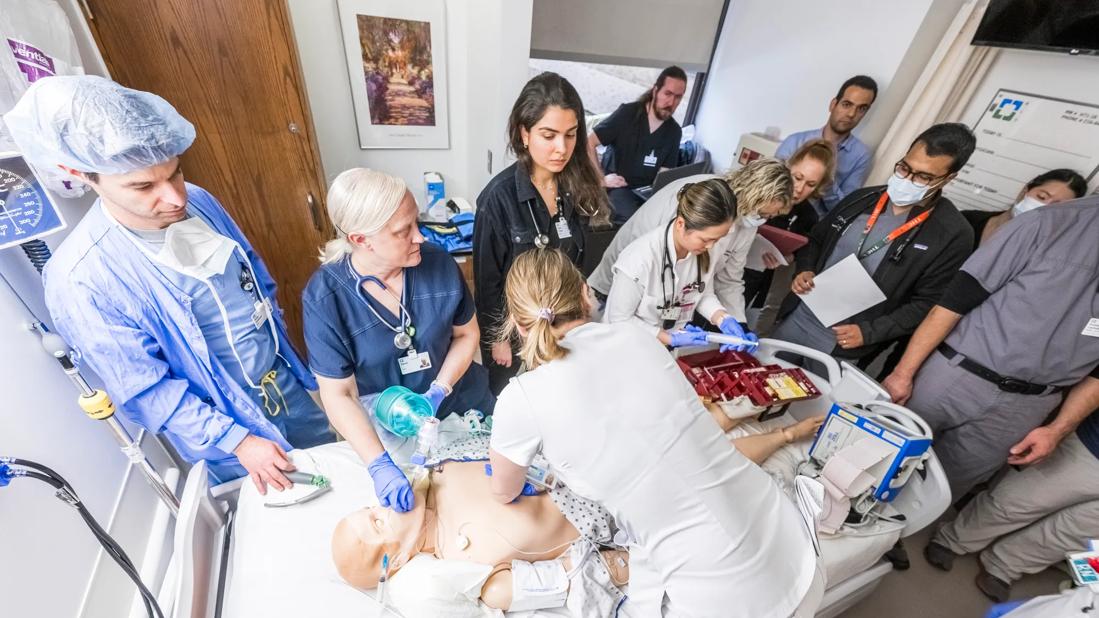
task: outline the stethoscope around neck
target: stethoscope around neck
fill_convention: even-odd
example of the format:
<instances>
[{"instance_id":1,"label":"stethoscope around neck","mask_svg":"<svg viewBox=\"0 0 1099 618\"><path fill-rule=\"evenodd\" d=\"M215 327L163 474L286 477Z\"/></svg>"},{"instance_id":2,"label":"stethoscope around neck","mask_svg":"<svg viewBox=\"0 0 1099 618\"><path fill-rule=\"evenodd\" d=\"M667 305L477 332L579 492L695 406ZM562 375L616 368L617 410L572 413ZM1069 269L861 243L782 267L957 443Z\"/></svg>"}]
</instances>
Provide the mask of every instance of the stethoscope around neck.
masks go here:
<instances>
[{"instance_id":1,"label":"stethoscope around neck","mask_svg":"<svg viewBox=\"0 0 1099 618\"><path fill-rule=\"evenodd\" d=\"M663 304L657 308L663 311L671 308L671 304L675 299L675 278L674 263L671 256L671 248L668 238L676 219L674 218L665 226L664 237L664 244L662 253L661 282L661 289ZM693 290L701 293L705 291L705 284L702 280L702 267L696 254L696 277L694 282L689 286L688 290ZM667 289L666 274L670 270L673 288L670 301ZM665 319L665 329L671 328L675 321Z\"/></svg>"},{"instance_id":2,"label":"stethoscope around neck","mask_svg":"<svg viewBox=\"0 0 1099 618\"><path fill-rule=\"evenodd\" d=\"M542 231L537 221L533 208L534 199L528 199L525 203L536 233L534 241L536 248L540 249L544 249L549 246L550 240L549 236ZM559 214L561 211L561 198L557 195L556 202Z\"/></svg>"},{"instance_id":3,"label":"stethoscope around neck","mask_svg":"<svg viewBox=\"0 0 1099 618\"><path fill-rule=\"evenodd\" d=\"M395 333L393 341L395 347L401 350L411 349L412 345L412 338L415 334L415 328L411 322L411 315L404 303L408 288L407 281L403 287L401 297L397 298L379 278L373 275L359 275L352 266L350 258L348 258L347 263L348 272L355 281L356 294L359 299L383 325ZM374 283L396 300L399 308L397 324L392 324L377 311L367 297L362 284L369 281ZM402 270L402 277L406 277L406 271Z\"/></svg>"}]
</instances>

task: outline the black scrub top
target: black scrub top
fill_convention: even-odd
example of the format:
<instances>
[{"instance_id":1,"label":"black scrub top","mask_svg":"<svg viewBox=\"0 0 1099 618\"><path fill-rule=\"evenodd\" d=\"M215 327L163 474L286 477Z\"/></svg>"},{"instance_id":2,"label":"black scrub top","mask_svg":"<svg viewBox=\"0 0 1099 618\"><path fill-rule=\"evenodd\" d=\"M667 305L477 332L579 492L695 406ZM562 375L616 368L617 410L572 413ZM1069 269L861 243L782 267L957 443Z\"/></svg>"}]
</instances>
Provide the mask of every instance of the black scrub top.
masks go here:
<instances>
[{"instance_id":1,"label":"black scrub top","mask_svg":"<svg viewBox=\"0 0 1099 618\"><path fill-rule=\"evenodd\" d=\"M518 162L506 168L493 178L477 198L473 240L473 261L476 309L483 342L493 341L502 322L504 311L504 286L506 276L516 257L528 250L536 248L535 239L539 232L549 237L549 248L561 249L577 267L582 263L584 246L583 232L586 219L573 207L571 196L566 192L559 195L558 214L552 219L544 202L534 186L526 169ZM571 235L562 238L558 227L567 227Z\"/></svg>"},{"instance_id":2,"label":"black scrub top","mask_svg":"<svg viewBox=\"0 0 1099 618\"><path fill-rule=\"evenodd\" d=\"M622 175L630 188L642 187L651 185L659 169L677 167L679 148L682 133L681 128L674 118L668 118L654 132L650 133L647 112L641 102L631 102L619 106L617 110L597 125L593 130L601 143L613 149L614 169L606 172Z\"/></svg>"}]
</instances>

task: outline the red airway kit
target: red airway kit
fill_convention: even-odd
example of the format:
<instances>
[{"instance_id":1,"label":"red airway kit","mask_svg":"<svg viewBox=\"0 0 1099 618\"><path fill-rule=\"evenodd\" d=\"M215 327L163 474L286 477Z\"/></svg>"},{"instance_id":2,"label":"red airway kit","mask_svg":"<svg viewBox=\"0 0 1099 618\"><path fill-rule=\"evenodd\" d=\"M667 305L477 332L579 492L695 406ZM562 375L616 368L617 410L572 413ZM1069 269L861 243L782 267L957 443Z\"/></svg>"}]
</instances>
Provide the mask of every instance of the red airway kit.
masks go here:
<instances>
[{"instance_id":1,"label":"red airway kit","mask_svg":"<svg viewBox=\"0 0 1099 618\"><path fill-rule=\"evenodd\" d=\"M699 396L715 402L730 401L741 396L747 396L755 405L766 407L817 398L821 393L801 368L785 368L776 364L762 365L753 355L743 352L713 350L679 357L677 363Z\"/></svg>"}]
</instances>

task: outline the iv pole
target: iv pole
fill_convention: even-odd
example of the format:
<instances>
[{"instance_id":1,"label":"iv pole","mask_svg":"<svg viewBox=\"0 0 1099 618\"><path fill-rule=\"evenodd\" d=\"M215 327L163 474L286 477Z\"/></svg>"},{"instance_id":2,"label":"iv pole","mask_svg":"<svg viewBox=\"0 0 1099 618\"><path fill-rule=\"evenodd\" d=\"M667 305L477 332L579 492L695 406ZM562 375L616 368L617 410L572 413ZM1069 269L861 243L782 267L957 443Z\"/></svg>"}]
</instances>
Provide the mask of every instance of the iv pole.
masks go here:
<instances>
[{"instance_id":1,"label":"iv pole","mask_svg":"<svg viewBox=\"0 0 1099 618\"><path fill-rule=\"evenodd\" d=\"M140 446L130 435L128 431L114 415L115 409L113 402L105 391L93 389L83 377L72 358L72 350L61 336L49 331L41 321L35 318L33 313L6 278L0 272L0 277L9 291L23 306L25 311L34 320L28 324L28 329L39 333L44 350L59 363L65 373L81 392L77 402L90 419L104 421L131 464L141 471L146 480L169 509L174 517L178 515L179 501L160 475L150 464Z\"/></svg>"}]
</instances>

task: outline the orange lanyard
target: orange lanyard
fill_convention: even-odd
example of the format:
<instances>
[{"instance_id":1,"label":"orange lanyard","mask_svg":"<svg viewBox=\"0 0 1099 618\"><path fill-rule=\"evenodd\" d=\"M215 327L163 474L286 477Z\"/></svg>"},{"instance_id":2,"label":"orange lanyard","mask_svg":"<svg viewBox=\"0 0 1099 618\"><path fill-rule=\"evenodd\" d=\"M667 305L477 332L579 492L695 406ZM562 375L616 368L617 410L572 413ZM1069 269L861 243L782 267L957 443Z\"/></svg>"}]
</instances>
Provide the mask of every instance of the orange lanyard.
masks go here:
<instances>
[{"instance_id":1,"label":"orange lanyard","mask_svg":"<svg viewBox=\"0 0 1099 618\"><path fill-rule=\"evenodd\" d=\"M895 229L864 252L862 248L870 232L873 228L888 201L888 192L883 192L867 222L856 252L857 257L860 261L871 255L907 232L923 223L931 215L932 209L929 209Z\"/></svg>"}]
</instances>

